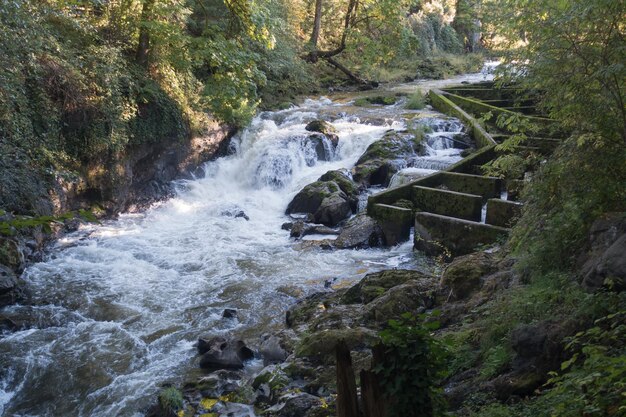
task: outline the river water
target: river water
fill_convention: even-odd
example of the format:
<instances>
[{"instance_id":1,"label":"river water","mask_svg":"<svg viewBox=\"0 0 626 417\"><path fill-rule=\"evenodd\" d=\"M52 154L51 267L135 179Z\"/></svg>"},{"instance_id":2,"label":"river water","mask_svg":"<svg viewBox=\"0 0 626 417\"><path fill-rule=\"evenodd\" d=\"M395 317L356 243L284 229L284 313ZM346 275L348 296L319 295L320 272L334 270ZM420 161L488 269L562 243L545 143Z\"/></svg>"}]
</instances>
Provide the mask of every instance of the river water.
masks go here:
<instances>
[{"instance_id":1,"label":"river water","mask_svg":"<svg viewBox=\"0 0 626 417\"><path fill-rule=\"evenodd\" d=\"M390 128L403 129L407 113L436 130L429 136L430 155L415 160L407 174L418 175L440 169L461 158L446 136L462 129L459 123L451 123L432 111L406 111L401 104L371 109L353 107L349 101L319 98L287 110L260 114L246 131L232 141L232 154L205 165L205 177L179 183L177 196L140 214L125 214L99 225L86 225L55 243L45 261L31 266L22 274L33 296L28 305L7 306L1 313L30 323L30 329L0 336L0 416L135 416L153 402L160 382L179 382L198 366L194 344L199 336L226 334L242 337L253 347L261 334L281 325L285 309L295 301L294 293L307 294L324 288L325 281L332 279L338 285L356 280L369 272L391 267L430 268L428 261L412 251L412 243L384 249L328 251L294 242L280 225L290 219L283 214L288 203L299 190L329 170L352 167L361 154ZM305 123L319 117L330 119L339 132L339 144L330 161L316 161L315 150L306 139ZM239 319L222 319L223 308L237 308ZM453 80L457 81L483 79L481 74ZM241 210L250 218L234 217Z\"/></svg>"}]
</instances>

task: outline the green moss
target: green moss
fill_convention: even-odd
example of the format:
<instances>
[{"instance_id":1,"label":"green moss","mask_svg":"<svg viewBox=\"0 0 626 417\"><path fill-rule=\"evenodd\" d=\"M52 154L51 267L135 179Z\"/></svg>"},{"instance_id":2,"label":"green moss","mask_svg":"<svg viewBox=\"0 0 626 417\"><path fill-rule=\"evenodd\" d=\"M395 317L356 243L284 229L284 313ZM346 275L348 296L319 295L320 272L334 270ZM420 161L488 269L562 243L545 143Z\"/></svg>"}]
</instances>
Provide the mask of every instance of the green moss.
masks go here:
<instances>
[{"instance_id":1,"label":"green moss","mask_svg":"<svg viewBox=\"0 0 626 417\"><path fill-rule=\"evenodd\" d=\"M295 354L299 357L306 357L318 359L325 363L330 363L334 359L335 349L338 342L343 340L352 349L365 348L369 346L373 346L378 340L376 333L368 329L362 328L357 328L349 329L337 329L325 330L306 335L301 339L296 347Z\"/></svg>"},{"instance_id":2,"label":"green moss","mask_svg":"<svg viewBox=\"0 0 626 417\"><path fill-rule=\"evenodd\" d=\"M183 408L184 402L183 397L180 391L173 387L169 387L164 389L159 393L158 397L159 407L167 413L175 413Z\"/></svg>"},{"instance_id":3,"label":"green moss","mask_svg":"<svg viewBox=\"0 0 626 417\"><path fill-rule=\"evenodd\" d=\"M367 107L373 105L394 105L397 101L397 97L393 96L373 96L369 97L359 98L354 101L354 105L361 107Z\"/></svg>"}]
</instances>

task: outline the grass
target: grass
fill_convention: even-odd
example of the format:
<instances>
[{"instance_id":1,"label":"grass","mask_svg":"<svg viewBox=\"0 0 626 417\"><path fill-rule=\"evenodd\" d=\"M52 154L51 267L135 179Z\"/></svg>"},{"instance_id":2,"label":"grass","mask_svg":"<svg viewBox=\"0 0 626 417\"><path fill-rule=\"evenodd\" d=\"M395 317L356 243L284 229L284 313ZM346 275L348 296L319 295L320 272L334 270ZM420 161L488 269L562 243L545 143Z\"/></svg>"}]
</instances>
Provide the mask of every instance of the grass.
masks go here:
<instances>
[{"instance_id":1,"label":"grass","mask_svg":"<svg viewBox=\"0 0 626 417\"><path fill-rule=\"evenodd\" d=\"M424 95L420 89L418 89L408 97L404 108L411 110L419 110L423 109L426 105L426 99Z\"/></svg>"}]
</instances>

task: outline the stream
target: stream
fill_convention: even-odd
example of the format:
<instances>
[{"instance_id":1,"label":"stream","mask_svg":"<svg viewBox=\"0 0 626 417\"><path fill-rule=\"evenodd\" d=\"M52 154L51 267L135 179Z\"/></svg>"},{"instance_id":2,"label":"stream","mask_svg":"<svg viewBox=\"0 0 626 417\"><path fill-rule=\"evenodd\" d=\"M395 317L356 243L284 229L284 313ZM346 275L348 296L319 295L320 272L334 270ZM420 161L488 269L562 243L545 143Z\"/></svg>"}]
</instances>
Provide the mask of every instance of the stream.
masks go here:
<instances>
[{"instance_id":1,"label":"stream","mask_svg":"<svg viewBox=\"0 0 626 417\"><path fill-rule=\"evenodd\" d=\"M230 155L205 164L205 177L177 183L177 196L140 214L121 214L118 219L87 225L57 241L49 250L46 261L29 266L22 276L32 294L30 304L5 307L1 313L31 323L29 329L0 335L0 416L139 416L154 401L161 382L179 383L198 368L195 344L199 336L234 335L254 347L260 335L281 327L286 308L300 296L323 290L328 279L335 285L348 285L370 272L395 267L429 270L434 266L425 258L412 251L412 242L384 249L330 251L293 241L281 225L289 220L284 209L298 191L331 169L351 168L371 143L381 138L387 130L405 128L407 114L431 128L428 138L428 155L418 158L391 183L403 184L410 177L440 170L462 158L449 137L462 129L462 125L431 110L412 111L403 109L402 100L394 106L354 107L350 97L314 98L287 110L258 114L251 126L232 140ZM328 162L316 160L315 150L307 139L306 123L319 118L330 120L339 132L339 144ZM392 87L390 92L484 79L486 74L473 74L442 82L419 82ZM237 309L237 319L222 319L224 308ZM242 211L250 220L237 216Z\"/></svg>"}]
</instances>

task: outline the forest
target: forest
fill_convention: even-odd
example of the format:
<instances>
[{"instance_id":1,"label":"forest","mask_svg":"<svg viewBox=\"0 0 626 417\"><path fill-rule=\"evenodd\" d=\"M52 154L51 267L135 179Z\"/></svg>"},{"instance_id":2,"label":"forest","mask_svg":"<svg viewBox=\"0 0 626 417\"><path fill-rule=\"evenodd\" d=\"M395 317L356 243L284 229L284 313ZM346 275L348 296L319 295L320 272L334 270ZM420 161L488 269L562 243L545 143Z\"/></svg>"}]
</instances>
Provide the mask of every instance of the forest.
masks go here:
<instances>
[{"instance_id":1,"label":"forest","mask_svg":"<svg viewBox=\"0 0 626 417\"><path fill-rule=\"evenodd\" d=\"M173 416L371 417L418 416L622 416L626 409L626 0L0 0L0 409L0 416L124 415ZM399 182L397 175L425 168L429 176L483 156L476 132L492 138L491 157L461 174L497 183L503 194L517 209L503 236L456 255L456 243L419 246L418 219L423 211L449 216L421 206L414 194L384 201L394 187L410 185L424 193L449 192L440 207L472 194L449 184ZM405 214L412 229L408 249L384 231ZM227 365L198 377L196 350L201 364L216 348ZM483 100L490 111L478 111L471 88L487 88L499 94ZM363 382L368 376L377 381L378 405L367 404ZM347 346L349 383L341 383L340 348ZM488 201L482 196L474 223L488 223ZM451 141L438 149L430 140L442 131ZM454 123L439 106L441 102L456 109ZM348 242L368 224L367 236L353 245ZM56 382L45 388L38 381L53 374ZM380 214L378 200L395 215ZM546 154L539 149L544 142L554 144ZM222 349L239 358L233 366ZM432 160L428 166L416 165L420 157ZM462 143L457 153L440 152Z\"/></svg>"}]
</instances>

